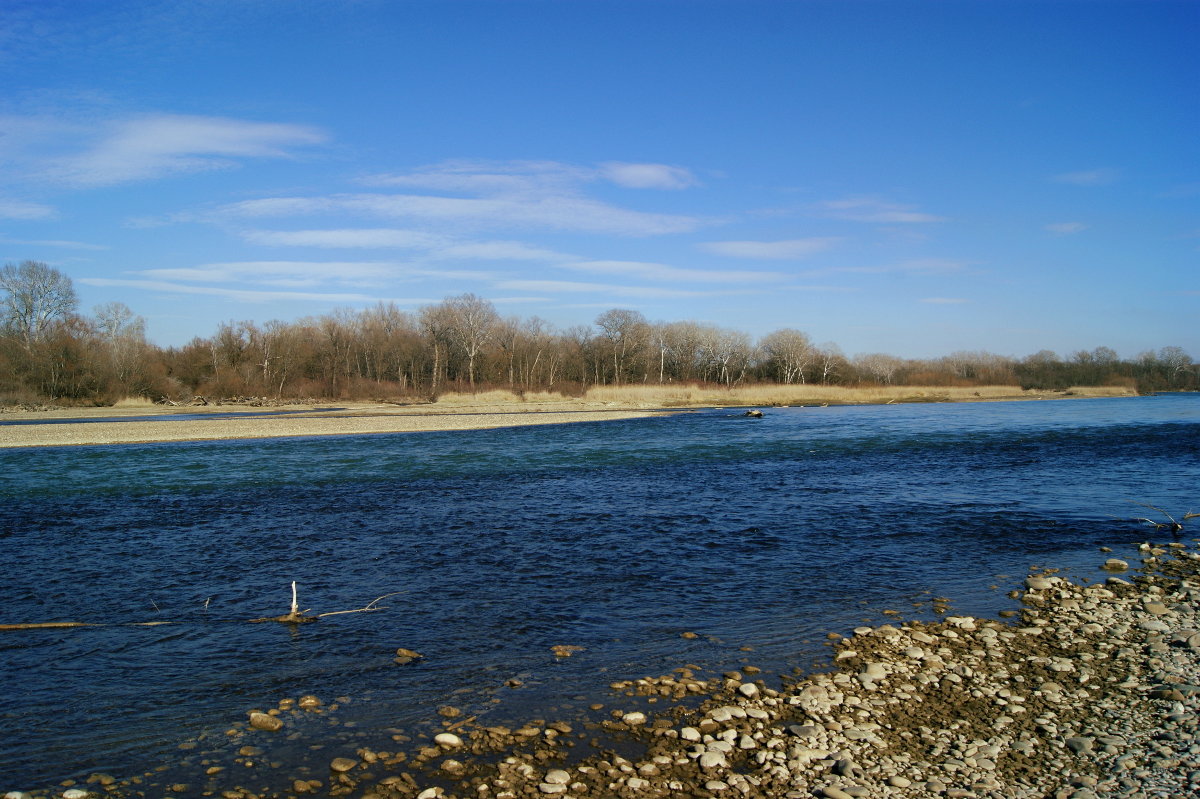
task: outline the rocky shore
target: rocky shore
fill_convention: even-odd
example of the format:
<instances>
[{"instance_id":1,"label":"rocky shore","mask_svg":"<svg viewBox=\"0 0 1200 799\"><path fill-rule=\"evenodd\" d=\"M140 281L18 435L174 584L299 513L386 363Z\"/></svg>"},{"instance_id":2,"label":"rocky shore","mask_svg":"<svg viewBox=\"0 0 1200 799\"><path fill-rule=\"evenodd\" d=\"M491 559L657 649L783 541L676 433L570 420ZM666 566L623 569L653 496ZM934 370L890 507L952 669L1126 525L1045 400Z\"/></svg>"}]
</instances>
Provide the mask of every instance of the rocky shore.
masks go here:
<instances>
[{"instance_id":1,"label":"rocky shore","mask_svg":"<svg viewBox=\"0 0 1200 799\"><path fill-rule=\"evenodd\" d=\"M216 797L341 796L375 799L531 799L535 797L829 797L963 797L1089 799L1096 797L1195 797L1200 790L1200 552L1173 543L1140 547L1141 564L1109 560L1107 580L1088 585L1045 572L1025 579L1020 614L995 620L958 616L830 633L832 656L828 671L768 681L752 666L707 677L684 665L669 675L612 683L612 699L592 721L532 719L517 727L488 726L457 708L442 707L437 722L424 731L396 731L389 748L312 746L311 766L301 771L273 760L273 748L337 706L312 696L285 700L266 712L256 709L226 734L236 753L229 762L201 758L188 779L162 783L153 771L124 781L103 775L31 794L9 793L7 799L31 796Z\"/></svg>"}]
</instances>

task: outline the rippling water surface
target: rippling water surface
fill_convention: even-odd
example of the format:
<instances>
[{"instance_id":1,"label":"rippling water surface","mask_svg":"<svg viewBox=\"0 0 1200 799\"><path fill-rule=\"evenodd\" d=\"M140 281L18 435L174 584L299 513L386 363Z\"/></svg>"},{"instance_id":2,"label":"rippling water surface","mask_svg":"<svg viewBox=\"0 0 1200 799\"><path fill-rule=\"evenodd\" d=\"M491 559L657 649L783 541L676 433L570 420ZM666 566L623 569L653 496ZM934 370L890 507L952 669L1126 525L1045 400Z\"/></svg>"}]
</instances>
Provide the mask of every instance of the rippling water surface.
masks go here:
<instances>
[{"instance_id":1,"label":"rippling water surface","mask_svg":"<svg viewBox=\"0 0 1200 799\"><path fill-rule=\"evenodd\" d=\"M656 419L466 432L38 449L0 449L0 622L179 620L158 628L117 626L1 633L0 788L30 787L99 770L122 775L170 761L180 741L243 721L245 710L304 693L352 698L343 714L362 733L421 723L438 704L453 703L498 723L542 708L565 710L603 694L611 680L661 673L686 663L723 670L747 661L777 672L814 662L826 631L845 631L890 609L921 618L933 596L951 597L955 612L986 615L1013 604L1006 595L1033 565L1059 566L1095 578L1102 544L1132 556L1132 544L1157 535L1127 518L1153 513L1131 501L1150 503L1177 515L1200 507L1200 396L1173 396L1112 400L774 409L757 421L726 411L703 411ZM394 590L385 612L334 616L300 628L240 621L287 611L293 579L300 585L301 606L319 612L355 608ZM391 663L397 646L419 650L426 659L402 668ZM571 659L556 660L548 648L559 643L586 648ZM511 677L525 682L518 691L499 687Z\"/></svg>"}]
</instances>

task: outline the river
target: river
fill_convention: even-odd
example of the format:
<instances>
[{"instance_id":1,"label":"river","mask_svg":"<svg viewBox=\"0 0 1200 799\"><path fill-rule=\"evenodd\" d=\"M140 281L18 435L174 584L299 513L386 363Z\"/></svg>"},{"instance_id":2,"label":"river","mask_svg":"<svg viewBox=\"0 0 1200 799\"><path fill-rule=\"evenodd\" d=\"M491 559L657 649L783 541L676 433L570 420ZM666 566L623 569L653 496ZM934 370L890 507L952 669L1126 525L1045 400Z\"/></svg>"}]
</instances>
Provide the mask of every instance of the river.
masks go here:
<instances>
[{"instance_id":1,"label":"river","mask_svg":"<svg viewBox=\"0 0 1200 799\"><path fill-rule=\"evenodd\" d=\"M1200 508L1200 395L1116 399L769 409L757 420L733 410L706 410L653 419L464 432L0 450L0 555L6 586L0 597L0 623L67 621L106 623L171 621L163 626L113 626L1 632L0 790L29 789L102 770L120 778L162 765L179 769L179 744L218 739L249 710L303 694L343 698L338 729L365 742L428 725L437 707L449 703L497 724L534 716L585 714L613 680L660 674L685 663L719 671L751 662L769 673L810 668L823 657L825 634L894 617L930 618L933 598L949 598L953 614L990 615L1017 606L1007 595L1033 566L1051 566L1098 580L1102 545L1135 559L1137 541L1172 538L1133 517L1167 520L1142 502L1177 516ZM244 621L288 611L291 581L298 582L301 608L317 613L358 608L391 591L380 612L337 615L300 627ZM398 646L425 657L403 667L392 662ZM302 759L304 750L282 743L272 757ZM568 659L553 655L555 644L583 647Z\"/></svg>"}]
</instances>

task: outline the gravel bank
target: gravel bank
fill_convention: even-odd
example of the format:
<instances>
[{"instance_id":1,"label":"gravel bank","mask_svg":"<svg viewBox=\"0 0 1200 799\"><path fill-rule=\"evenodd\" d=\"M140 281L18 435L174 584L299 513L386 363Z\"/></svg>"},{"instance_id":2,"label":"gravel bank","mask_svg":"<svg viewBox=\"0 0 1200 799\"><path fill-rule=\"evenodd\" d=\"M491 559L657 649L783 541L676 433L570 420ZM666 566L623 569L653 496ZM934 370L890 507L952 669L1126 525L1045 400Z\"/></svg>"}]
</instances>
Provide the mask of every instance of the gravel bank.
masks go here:
<instances>
[{"instance_id":1,"label":"gravel bank","mask_svg":"<svg viewBox=\"0 0 1200 799\"><path fill-rule=\"evenodd\" d=\"M337 435L349 435L464 430L639 418L658 415L659 411L567 403L529 406L497 405L439 407L435 404L408 407L357 403L335 409L316 407L290 407L287 414L278 414L279 408L254 409L236 405L202 408L157 408L127 409L95 408L5 414L0 421L48 421L44 424L0 425L0 447L33 447ZM122 417L154 417L192 413L206 418L171 420L154 418L118 421ZM75 424L53 423L54 419L83 419L86 423ZM231 413L254 415L231 418L223 415Z\"/></svg>"},{"instance_id":2,"label":"gravel bank","mask_svg":"<svg viewBox=\"0 0 1200 799\"><path fill-rule=\"evenodd\" d=\"M582 797L828 797L1054 797L1058 799L1189 797L1200 795L1200 553L1176 543L1143 547L1134 572L1112 561L1113 576L1102 584L1079 584L1048 573L1027 577L1020 617L1003 621L951 615L938 623L899 623L829 635L835 649L829 671L767 683L753 667L706 678L683 666L670 675L614 683L606 720L595 722L531 720L518 728L488 726L450 706L426 730L394 735L389 750L312 742L311 762L303 767L272 762L272 745L291 738L337 707L313 697L285 700L264 714L256 711L226 732L232 756L181 751L181 761L195 773L185 782L157 784L155 771L125 781L98 774L85 783L59 786L51 795L166 796L219 796L225 799L314 795L388 799Z\"/></svg>"}]
</instances>

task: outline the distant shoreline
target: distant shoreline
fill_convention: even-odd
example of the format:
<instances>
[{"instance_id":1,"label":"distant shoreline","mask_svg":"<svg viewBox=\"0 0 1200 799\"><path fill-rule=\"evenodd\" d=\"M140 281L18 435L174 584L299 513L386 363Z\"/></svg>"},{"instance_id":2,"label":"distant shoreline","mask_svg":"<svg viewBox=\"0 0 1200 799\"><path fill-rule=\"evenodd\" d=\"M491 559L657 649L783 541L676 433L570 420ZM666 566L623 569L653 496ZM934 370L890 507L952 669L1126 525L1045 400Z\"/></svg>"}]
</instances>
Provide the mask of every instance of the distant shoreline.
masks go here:
<instances>
[{"instance_id":1,"label":"distant shoreline","mask_svg":"<svg viewBox=\"0 0 1200 799\"><path fill-rule=\"evenodd\" d=\"M446 395L436 402L413 404L329 401L257 406L244 403L168 406L130 400L111 407L54 408L42 411L21 410L0 414L0 448L74 446L472 430L645 418L703 408L1000 401L1091 397L1135 396L1128 390L1104 387L1052 392L1028 392L1016 387L945 388L891 387L864 389L795 385L708 391L693 387L630 386L594 389L583 398L570 398L555 394L519 395L497 391L474 395ZM131 417L165 417L181 415L200 417L192 419L127 419ZM87 420L87 424L61 423L67 420ZM14 421L31 423L15 425L1 424Z\"/></svg>"}]
</instances>

